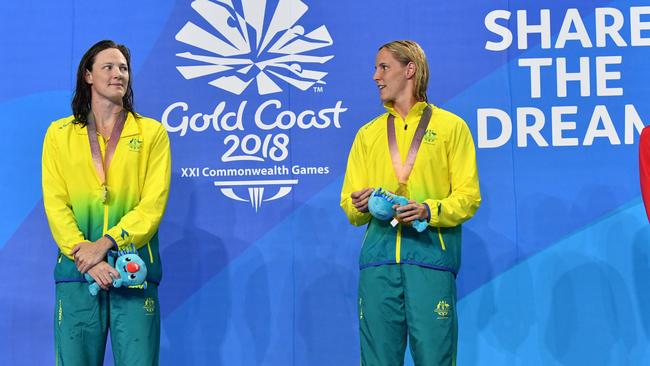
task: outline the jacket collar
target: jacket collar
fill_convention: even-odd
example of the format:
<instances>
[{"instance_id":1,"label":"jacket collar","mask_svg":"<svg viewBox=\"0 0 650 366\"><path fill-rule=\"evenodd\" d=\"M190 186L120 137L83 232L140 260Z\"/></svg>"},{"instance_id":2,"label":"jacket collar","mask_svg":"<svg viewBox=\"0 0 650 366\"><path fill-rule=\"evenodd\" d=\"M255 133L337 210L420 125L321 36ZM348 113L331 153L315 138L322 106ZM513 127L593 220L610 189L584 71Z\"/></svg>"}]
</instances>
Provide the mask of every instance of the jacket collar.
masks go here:
<instances>
[{"instance_id":1,"label":"jacket collar","mask_svg":"<svg viewBox=\"0 0 650 366\"><path fill-rule=\"evenodd\" d=\"M129 112L122 131L120 138L135 135L139 133L138 125L133 114ZM88 131L86 127L82 127L80 123L74 123L74 127L78 134L87 135Z\"/></svg>"},{"instance_id":2,"label":"jacket collar","mask_svg":"<svg viewBox=\"0 0 650 366\"><path fill-rule=\"evenodd\" d=\"M407 115L406 118L408 118L411 116L419 116L421 115L428 104L428 103L423 101L421 102L417 102L412 106ZM385 109L386 107L387 112L395 116L395 117L399 117L399 115L395 109L394 110L393 104L392 102L388 102L384 104Z\"/></svg>"}]
</instances>

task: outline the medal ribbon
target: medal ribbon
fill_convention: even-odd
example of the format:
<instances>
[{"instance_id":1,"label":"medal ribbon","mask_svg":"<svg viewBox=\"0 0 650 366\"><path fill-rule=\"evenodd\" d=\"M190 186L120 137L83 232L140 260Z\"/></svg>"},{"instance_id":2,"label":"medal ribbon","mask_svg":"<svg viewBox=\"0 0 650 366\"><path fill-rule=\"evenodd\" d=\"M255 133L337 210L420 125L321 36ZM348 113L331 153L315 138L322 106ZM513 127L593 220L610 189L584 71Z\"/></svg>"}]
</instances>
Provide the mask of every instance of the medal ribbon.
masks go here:
<instances>
[{"instance_id":1,"label":"medal ribbon","mask_svg":"<svg viewBox=\"0 0 650 366\"><path fill-rule=\"evenodd\" d=\"M432 109L430 105L428 105L424 110L419 122L404 163L402 163L396 139L395 130L394 117L391 113L388 117L387 126L388 138L388 142L392 163L395 172L401 189L404 190L405 188L414 165L416 157L430 119L432 113ZM407 192L398 192L401 194Z\"/></svg>"},{"instance_id":2,"label":"medal ribbon","mask_svg":"<svg viewBox=\"0 0 650 366\"><path fill-rule=\"evenodd\" d=\"M102 157L97 134L96 121L93 113L91 112L88 116L88 120L87 127L91 153L96 172L103 189L103 204L108 199L108 191L106 183L106 173L111 161L124 126L126 117L124 112L121 112L118 119L113 127L108 143L106 147L104 159Z\"/></svg>"}]
</instances>

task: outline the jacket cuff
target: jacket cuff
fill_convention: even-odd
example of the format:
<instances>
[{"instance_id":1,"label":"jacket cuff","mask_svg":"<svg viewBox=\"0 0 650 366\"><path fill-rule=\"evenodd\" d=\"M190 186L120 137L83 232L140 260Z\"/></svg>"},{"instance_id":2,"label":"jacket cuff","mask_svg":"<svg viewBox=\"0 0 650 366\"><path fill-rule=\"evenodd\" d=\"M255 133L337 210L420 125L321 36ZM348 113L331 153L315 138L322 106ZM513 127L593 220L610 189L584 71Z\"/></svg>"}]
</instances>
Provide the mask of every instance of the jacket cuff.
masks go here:
<instances>
[{"instance_id":1,"label":"jacket cuff","mask_svg":"<svg viewBox=\"0 0 650 366\"><path fill-rule=\"evenodd\" d=\"M108 234L105 234L104 237L108 238L113 244L113 250L118 251L119 249L119 247L117 243L113 237Z\"/></svg>"},{"instance_id":2,"label":"jacket cuff","mask_svg":"<svg viewBox=\"0 0 650 366\"><path fill-rule=\"evenodd\" d=\"M440 217L442 209L442 204L441 200L428 199L423 202L427 207L429 215L429 219L428 221L431 226L439 226L440 221Z\"/></svg>"},{"instance_id":3,"label":"jacket cuff","mask_svg":"<svg viewBox=\"0 0 650 366\"><path fill-rule=\"evenodd\" d=\"M423 204L427 211L427 215L426 220L428 222L430 222L431 218L431 211L429 206L425 201Z\"/></svg>"}]
</instances>

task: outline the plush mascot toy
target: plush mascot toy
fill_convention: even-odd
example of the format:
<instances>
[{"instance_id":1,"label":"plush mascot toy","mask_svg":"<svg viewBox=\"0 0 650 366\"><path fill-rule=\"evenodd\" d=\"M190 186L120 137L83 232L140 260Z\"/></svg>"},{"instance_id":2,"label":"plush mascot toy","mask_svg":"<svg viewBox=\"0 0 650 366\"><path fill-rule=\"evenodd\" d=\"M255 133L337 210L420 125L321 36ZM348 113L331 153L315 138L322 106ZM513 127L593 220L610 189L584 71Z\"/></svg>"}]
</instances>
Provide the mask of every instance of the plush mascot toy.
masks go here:
<instances>
[{"instance_id":1,"label":"plush mascot toy","mask_svg":"<svg viewBox=\"0 0 650 366\"><path fill-rule=\"evenodd\" d=\"M117 288L123 286L131 288L147 289L147 283L146 281L147 271L146 265L136 251L135 246L131 245L130 249L117 251L109 251L107 261L112 266L120 273L120 277L113 280L113 287ZM89 291L95 297L101 288L87 272L84 276L89 283Z\"/></svg>"},{"instance_id":2,"label":"plush mascot toy","mask_svg":"<svg viewBox=\"0 0 650 366\"><path fill-rule=\"evenodd\" d=\"M382 221L390 221L396 214L396 213L392 206L396 205L403 206L408 204L408 199L402 196L396 195L381 188L377 188L373 192L369 201L368 206L369 211L372 215L374 217ZM424 220L416 220L412 222L412 226L419 232L423 232L428 227L428 223ZM396 220L395 222L394 227L396 224Z\"/></svg>"}]
</instances>

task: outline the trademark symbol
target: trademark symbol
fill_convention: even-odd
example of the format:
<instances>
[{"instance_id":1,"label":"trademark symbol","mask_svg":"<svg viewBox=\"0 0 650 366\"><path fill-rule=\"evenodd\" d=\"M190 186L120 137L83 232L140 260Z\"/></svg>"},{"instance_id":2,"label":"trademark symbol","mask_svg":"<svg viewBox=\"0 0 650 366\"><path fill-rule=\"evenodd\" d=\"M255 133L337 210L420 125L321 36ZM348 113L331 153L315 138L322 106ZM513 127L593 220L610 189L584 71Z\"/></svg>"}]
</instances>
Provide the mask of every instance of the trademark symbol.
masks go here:
<instances>
[{"instance_id":1,"label":"trademark symbol","mask_svg":"<svg viewBox=\"0 0 650 366\"><path fill-rule=\"evenodd\" d=\"M316 93L322 93L324 90L322 86L314 86L313 88L313 92Z\"/></svg>"}]
</instances>

